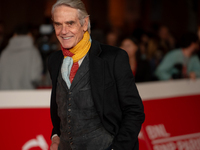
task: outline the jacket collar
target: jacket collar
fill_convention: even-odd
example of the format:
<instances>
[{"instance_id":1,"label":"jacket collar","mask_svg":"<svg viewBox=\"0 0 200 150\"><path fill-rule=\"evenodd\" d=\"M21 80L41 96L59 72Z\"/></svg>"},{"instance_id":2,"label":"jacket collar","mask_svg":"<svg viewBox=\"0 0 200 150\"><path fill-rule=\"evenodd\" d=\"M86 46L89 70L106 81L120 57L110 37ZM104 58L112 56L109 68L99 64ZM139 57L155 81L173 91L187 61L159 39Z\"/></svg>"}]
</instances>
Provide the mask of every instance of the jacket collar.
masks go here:
<instances>
[{"instance_id":1,"label":"jacket collar","mask_svg":"<svg viewBox=\"0 0 200 150\"><path fill-rule=\"evenodd\" d=\"M100 48L100 43L95 40L92 40L91 48L90 49L89 53L90 55L99 56L102 51L101 46Z\"/></svg>"}]
</instances>

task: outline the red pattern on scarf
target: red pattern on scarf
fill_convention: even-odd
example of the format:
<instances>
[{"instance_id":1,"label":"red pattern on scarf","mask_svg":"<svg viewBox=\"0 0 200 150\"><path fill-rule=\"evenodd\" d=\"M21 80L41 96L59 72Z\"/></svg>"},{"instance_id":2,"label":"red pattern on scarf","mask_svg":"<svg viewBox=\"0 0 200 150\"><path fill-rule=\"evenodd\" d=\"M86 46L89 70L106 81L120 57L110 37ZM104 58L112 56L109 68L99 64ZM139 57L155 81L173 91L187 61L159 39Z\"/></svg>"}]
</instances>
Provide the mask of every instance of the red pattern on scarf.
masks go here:
<instances>
[{"instance_id":1,"label":"red pattern on scarf","mask_svg":"<svg viewBox=\"0 0 200 150\"><path fill-rule=\"evenodd\" d=\"M73 63L70 73L70 77L69 77L71 84L78 70L79 66L78 62L74 62L76 63ZM62 51L64 56L72 57L74 54L70 52L70 51L65 49L61 46Z\"/></svg>"}]
</instances>

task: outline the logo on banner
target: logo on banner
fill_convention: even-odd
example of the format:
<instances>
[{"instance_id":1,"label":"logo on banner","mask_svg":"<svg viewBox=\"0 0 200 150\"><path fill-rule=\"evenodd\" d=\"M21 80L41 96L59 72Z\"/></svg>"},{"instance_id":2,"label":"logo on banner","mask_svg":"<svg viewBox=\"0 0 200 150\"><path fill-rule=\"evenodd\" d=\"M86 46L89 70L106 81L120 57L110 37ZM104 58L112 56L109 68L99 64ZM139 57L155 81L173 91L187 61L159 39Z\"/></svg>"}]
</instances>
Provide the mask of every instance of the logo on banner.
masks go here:
<instances>
[{"instance_id":1,"label":"logo on banner","mask_svg":"<svg viewBox=\"0 0 200 150\"><path fill-rule=\"evenodd\" d=\"M153 146L153 150L200 150L200 133L196 133L184 135L175 136L171 137L171 134L167 132L167 131L164 125L162 124L158 124L160 125L150 125L146 126L146 131L148 136L151 141L151 143Z\"/></svg>"},{"instance_id":2,"label":"logo on banner","mask_svg":"<svg viewBox=\"0 0 200 150\"><path fill-rule=\"evenodd\" d=\"M37 147L41 148L43 150L48 150L48 148L49 148L47 143L43 136L44 135L39 135L35 138L37 139L32 139L27 142L23 145L22 150L28 150L32 148Z\"/></svg>"}]
</instances>

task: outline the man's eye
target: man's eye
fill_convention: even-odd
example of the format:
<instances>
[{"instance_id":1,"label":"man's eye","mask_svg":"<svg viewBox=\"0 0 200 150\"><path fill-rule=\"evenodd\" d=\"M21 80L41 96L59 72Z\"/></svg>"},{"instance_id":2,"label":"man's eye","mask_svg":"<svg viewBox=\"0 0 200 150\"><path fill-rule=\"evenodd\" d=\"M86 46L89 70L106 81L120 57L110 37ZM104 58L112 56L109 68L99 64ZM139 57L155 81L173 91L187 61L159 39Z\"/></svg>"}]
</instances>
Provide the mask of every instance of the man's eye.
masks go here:
<instances>
[{"instance_id":1,"label":"man's eye","mask_svg":"<svg viewBox=\"0 0 200 150\"><path fill-rule=\"evenodd\" d=\"M74 26L74 22L69 22L68 25L72 26L73 24Z\"/></svg>"},{"instance_id":2,"label":"man's eye","mask_svg":"<svg viewBox=\"0 0 200 150\"><path fill-rule=\"evenodd\" d=\"M62 24L55 23L55 26L58 27Z\"/></svg>"}]
</instances>

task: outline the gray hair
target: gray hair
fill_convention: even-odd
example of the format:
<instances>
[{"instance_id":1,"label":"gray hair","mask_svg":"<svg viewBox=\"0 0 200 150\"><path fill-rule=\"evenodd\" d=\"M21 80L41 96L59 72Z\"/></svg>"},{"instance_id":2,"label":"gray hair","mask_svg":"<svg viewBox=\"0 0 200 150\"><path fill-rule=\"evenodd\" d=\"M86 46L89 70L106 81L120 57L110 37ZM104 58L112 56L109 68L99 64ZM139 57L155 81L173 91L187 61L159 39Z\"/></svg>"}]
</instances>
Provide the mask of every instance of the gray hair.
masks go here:
<instances>
[{"instance_id":1,"label":"gray hair","mask_svg":"<svg viewBox=\"0 0 200 150\"><path fill-rule=\"evenodd\" d=\"M89 16L86 10L84 3L80 0L57 0L57 2L52 6L52 10L51 12L53 17L53 14L56 7L63 5L73 8L77 9L78 11L78 15L80 23L83 26L85 22L84 18L85 19L87 17L89 17ZM91 32L90 17L89 19L88 23L88 27L87 29L90 34Z\"/></svg>"}]
</instances>

